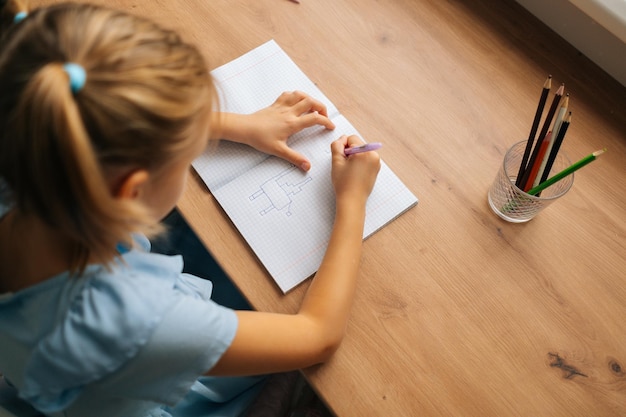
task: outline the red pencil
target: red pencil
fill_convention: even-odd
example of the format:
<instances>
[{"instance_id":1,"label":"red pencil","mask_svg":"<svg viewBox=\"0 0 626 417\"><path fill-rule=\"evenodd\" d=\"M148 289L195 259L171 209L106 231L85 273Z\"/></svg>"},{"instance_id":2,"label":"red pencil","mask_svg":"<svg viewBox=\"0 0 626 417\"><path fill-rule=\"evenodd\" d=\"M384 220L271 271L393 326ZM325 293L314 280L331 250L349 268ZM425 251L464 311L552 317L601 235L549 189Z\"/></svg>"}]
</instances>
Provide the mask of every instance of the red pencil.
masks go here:
<instances>
[{"instance_id":1,"label":"red pencil","mask_svg":"<svg viewBox=\"0 0 626 417\"><path fill-rule=\"evenodd\" d=\"M530 190L533 186L533 184L536 178L542 162L547 151L549 145L550 139L552 132L548 132L545 139L541 144L535 162L530 171L530 174L526 183L523 189L526 192Z\"/></svg>"}]
</instances>

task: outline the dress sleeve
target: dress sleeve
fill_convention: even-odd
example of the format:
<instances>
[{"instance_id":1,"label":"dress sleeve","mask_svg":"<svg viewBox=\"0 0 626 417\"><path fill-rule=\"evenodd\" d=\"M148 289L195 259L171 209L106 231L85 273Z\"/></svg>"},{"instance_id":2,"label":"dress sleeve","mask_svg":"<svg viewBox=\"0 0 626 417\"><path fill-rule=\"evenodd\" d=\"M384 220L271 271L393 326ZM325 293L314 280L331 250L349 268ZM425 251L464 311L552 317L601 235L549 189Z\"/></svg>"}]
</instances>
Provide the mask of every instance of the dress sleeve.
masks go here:
<instances>
[{"instance_id":1,"label":"dress sleeve","mask_svg":"<svg viewBox=\"0 0 626 417\"><path fill-rule=\"evenodd\" d=\"M66 408L80 398L87 398L89 390L98 388L100 397L144 399L160 403L174 403L184 394L197 378L212 367L231 343L237 328L237 318L234 311L219 306L209 299L211 286L203 280L182 274L182 258L164 256L131 249L110 271L101 266L89 266L81 278L65 277L59 282L51 280L54 292L42 291L45 303L39 302L25 291L9 300L5 310L15 312L15 320L3 317L7 322L18 322L25 317L46 316L50 322L45 333L37 336L24 367L20 396L43 412L52 413ZM29 311L23 306L29 298Z\"/></svg>"},{"instance_id":2,"label":"dress sleeve","mask_svg":"<svg viewBox=\"0 0 626 417\"><path fill-rule=\"evenodd\" d=\"M219 305L200 296L180 291L174 296L178 299L168 310L141 351L121 369L101 382L99 389L104 389L116 396L131 396L169 405L174 405L185 396L198 377L211 369L230 345L237 331L237 317L234 311ZM190 278L186 276L185 283Z\"/></svg>"}]
</instances>

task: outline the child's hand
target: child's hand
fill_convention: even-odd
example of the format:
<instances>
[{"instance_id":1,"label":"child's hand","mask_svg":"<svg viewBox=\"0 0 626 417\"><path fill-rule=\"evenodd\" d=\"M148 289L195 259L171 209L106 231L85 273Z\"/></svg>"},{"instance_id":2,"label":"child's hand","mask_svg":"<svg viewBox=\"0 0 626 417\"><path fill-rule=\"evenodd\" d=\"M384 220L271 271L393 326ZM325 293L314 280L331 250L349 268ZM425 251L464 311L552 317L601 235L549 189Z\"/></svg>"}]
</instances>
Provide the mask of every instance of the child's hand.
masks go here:
<instances>
[{"instance_id":1,"label":"child's hand","mask_svg":"<svg viewBox=\"0 0 626 417\"><path fill-rule=\"evenodd\" d=\"M331 144L332 158L332 180L338 202L346 200L364 204L372 190L380 168L380 158L377 152L372 151L346 156L344 155L345 148L362 145L363 141L358 137L354 135L348 137L344 135Z\"/></svg>"},{"instance_id":2,"label":"child's hand","mask_svg":"<svg viewBox=\"0 0 626 417\"><path fill-rule=\"evenodd\" d=\"M225 138L249 145L262 152L282 158L306 171L310 169L310 163L307 158L289 147L287 143L289 136L311 126L320 125L332 130L336 127L328 117L325 105L300 91L282 93L275 102L268 107L248 115L242 115L226 114L223 119Z\"/></svg>"}]
</instances>

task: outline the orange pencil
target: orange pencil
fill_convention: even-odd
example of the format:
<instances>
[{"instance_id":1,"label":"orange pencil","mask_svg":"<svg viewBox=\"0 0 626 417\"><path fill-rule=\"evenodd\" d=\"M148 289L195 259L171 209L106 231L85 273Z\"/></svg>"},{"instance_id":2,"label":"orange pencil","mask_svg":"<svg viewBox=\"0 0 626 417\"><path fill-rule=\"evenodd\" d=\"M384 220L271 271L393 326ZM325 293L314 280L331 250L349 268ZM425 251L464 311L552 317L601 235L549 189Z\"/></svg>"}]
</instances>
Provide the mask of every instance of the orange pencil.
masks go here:
<instances>
[{"instance_id":1,"label":"orange pencil","mask_svg":"<svg viewBox=\"0 0 626 417\"><path fill-rule=\"evenodd\" d=\"M544 123L536 142L535 147L530 158L526 169L520 182L519 188L528 182L528 178L530 174L531 167L533 167L538 157L538 153L544 140L547 135L549 128L561 98L564 93L564 84L562 84L555 94L553 101L544 121Z\"/></svg>"},{"instance_id":2,"label":"orange pencil","mask_svg":"<svg viewBox=\"0 0 626 417\"><path fill-rule=\"evenodd\" d=\"M545 140L541 144L534 164L531 169L530 174L526 183L523 189L526 192L530 190L533 186L534 182L536 178L543 160L548 148L552 132L550 131L546 136Z\"/></svg>"}]
</instances>

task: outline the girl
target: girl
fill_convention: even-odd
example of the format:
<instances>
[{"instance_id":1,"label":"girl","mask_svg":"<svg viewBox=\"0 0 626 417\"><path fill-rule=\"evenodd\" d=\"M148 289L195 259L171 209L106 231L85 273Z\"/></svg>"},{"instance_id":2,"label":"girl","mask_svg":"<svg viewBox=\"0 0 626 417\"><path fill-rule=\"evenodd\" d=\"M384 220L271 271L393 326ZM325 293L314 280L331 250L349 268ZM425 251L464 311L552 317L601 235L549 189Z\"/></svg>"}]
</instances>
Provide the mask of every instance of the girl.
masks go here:
<instances>
[{"instance_id":1,"label":"girl","mask_svg":"<svg viewBox=\"0 0 626 417\"><path fill-rule=\"evenodd\" d=\"M287 138L298 130L318 124L333 129L323 104L300 92L283 93L270 107L248 116L210 112L216 96L205 64L198 51L171 32L140 18L92 5L65 4L29 11L20 1L2 1L0 62L0 371L19 391L19 395L45 414L69 416L180 416L239 415L258 391L257 378L229 378L225 376L258 375L301 368L326 361L337 348L344 334L358 271L366 204L381 163L375 151L345 157L343 149L363 143L356 136L342 137L332 143L332 180L336 195L336 218L326 254L296 315L231 310L210 301L210 282L182 273L182 259L150 253L147 237L160 232L159 221L173 209L183 189L192 161L207 147L207 138L223 138L244 143L308 169L308 159L287 147Z\"/></svg>"}]
</instances>

